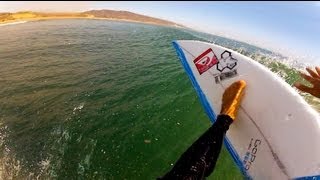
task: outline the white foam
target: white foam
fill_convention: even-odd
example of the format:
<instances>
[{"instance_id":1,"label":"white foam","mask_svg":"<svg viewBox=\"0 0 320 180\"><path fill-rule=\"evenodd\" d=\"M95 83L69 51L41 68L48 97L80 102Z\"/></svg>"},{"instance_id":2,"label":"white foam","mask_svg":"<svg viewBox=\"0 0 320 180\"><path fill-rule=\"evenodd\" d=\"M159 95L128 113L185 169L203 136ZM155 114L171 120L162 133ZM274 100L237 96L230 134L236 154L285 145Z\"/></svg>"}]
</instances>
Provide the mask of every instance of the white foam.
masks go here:
<instances>
[{"instance_id":1,"label":"white foam","mask_svg":"<svg viewBox=\"0 0 320 180\"><path fill-rule=\"evenodd\" d=\"M81 104L73 109L73 111L80 110L84 107L84 103L81 103Z\"/></svg>"},{"instance_id":2,"label":"white foam","mask_svg":"<svg viewBox=\"0 0 320 180\"><path fill-rule=\"evenodd\" d=\"M18 22L13 22L1 24L0 25L1 26L13 25L20 24L28 22L29 21L16 21Z\"/></svg>"}]
</instances>

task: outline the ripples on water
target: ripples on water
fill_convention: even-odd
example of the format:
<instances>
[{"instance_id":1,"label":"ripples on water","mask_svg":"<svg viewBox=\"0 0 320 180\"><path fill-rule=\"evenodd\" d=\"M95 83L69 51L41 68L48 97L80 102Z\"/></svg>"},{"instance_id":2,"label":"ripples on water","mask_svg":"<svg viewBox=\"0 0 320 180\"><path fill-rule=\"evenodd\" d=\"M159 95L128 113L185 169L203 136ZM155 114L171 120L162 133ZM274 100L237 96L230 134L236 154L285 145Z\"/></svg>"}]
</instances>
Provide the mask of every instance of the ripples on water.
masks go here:
<instances>
[{"instance_id":1,"label":"ripples on water","mask_svg":"<svg viewBox=\"0 0 320 180\"><path fill-rule=\"evenodd\" d=\"M93 179L153 179L164 174L188 146L208 128L209 122L171 44L173 39L192 39L213 41L218 44L231 48L251 57L270 68L291 84L299 78L296 70L289 65L277 62L277 57L264 50L215 36L206 37L202 34L157 26L96 20L52 20L48 21L31 22L12 26L0 26L0 120L1 176L5 179L15 178L24 179L28 177L32 179L73 179L77 177ZM241 175L226 151L223 150L214 175L216 179L241 179ZM315 101L308 97L310 104Z\"/></svg>"}]
</instances>

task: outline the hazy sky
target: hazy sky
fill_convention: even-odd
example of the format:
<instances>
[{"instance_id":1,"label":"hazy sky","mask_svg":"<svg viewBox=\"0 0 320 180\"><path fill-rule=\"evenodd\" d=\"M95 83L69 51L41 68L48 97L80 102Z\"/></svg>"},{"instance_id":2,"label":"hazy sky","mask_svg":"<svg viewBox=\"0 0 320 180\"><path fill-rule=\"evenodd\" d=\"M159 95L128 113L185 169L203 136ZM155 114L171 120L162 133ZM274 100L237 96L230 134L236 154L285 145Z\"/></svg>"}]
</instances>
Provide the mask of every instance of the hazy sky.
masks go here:
<instances>
[{"instance_id":1,"label":"hazy sky","mask_svg":"<svg viewBox=\"0 0 320 180\"><path fill-rule=\"evenodd\" d=\"M309 61L317 61L320 66L320 1L310 2L188 2L106 2L97 2L93 1L87 2L84 1L80 2L2 2L0 4L0 12L16 11L23 10L46 11L81 11L93 9L103 9L126 10L142 14L169 20L179 23L198 30L239 40L247 42L279 52L279 51L286 55L303 56L310 57Z\"/></svg>"}]
</instances>

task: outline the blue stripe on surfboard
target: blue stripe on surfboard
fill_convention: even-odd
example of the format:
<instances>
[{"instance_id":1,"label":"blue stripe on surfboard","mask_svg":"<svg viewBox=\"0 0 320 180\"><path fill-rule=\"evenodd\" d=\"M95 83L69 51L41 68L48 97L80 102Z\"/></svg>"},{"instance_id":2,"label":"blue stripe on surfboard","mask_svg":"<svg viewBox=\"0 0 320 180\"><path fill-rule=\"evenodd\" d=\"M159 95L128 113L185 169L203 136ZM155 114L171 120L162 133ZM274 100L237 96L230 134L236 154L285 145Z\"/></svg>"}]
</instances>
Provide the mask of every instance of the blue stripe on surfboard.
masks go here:
<instances>
[{"instance_id":1,"label":"blue stripe on surfboard","mask_svg":"<svg viewBox=\"0 0 320 180\"><path fill-rule=\"evenodd\" d=\"M206 97L195 78L195 77L188 63L183 51L180 47L176 41L173 41L173 45L184 68L190 80L191 80L192 84L196 91L203 107L204 107L206 113L209 117L211 122L214 123L216 119L216 115L214 111ZM227 137L225 137L224 142L224 144L239 168L244 176L248 179L252 179L252 178L245 169L238 154L235 150L234 148Z\"/></svg>"},{"instance_id":2,"label":"blue stripe on surfboard","mask_svg":"<svg viewBox=\"0 0 320 180\"><path fill-rule=\"evenodd\" d=\"M320 180L320 175L315 175L317 176L308 176L302 177L294 178L294 180Z\"/></svg>"}]
</instances>

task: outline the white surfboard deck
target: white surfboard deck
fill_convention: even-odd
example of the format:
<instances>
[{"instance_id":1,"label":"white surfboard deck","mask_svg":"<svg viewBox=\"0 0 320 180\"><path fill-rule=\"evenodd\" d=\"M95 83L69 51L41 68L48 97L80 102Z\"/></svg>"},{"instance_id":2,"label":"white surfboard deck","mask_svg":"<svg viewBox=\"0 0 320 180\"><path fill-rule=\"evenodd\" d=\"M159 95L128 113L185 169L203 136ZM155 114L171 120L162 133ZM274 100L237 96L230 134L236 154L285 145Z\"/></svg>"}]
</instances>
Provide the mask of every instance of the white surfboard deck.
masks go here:
<instances>
[{"instance_id":1,"label":"white surfboard deck","mask_svg":"<svg viewBox=\"0 0 320 180\"><path fill-rule=\"evenodd\" d=\"M213 44L199 41L187 40L180 40L173 43L181 62L194 86L209 118L213 123L220 110L222 95L225 89L234 82L241 79L247 82L245 93L236 121L232 123L226 135L225 141L225 145L243 174L249 179L269 180L272 179L278 180L285 179L320 179L320 123L319 114L311 107L306 102L293 88L282 79L265 67L257 62L232 50Z\"/></svg>"}]
</instances>

